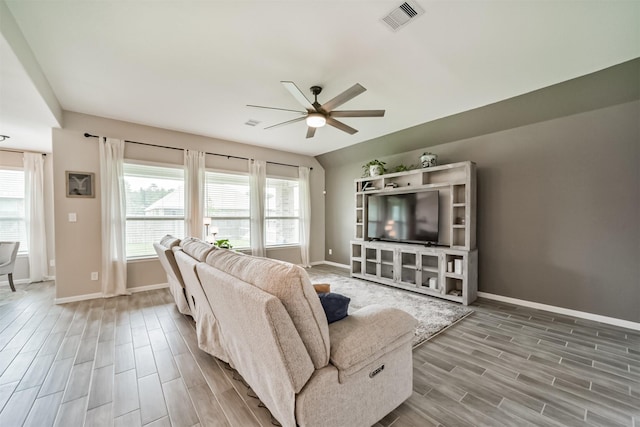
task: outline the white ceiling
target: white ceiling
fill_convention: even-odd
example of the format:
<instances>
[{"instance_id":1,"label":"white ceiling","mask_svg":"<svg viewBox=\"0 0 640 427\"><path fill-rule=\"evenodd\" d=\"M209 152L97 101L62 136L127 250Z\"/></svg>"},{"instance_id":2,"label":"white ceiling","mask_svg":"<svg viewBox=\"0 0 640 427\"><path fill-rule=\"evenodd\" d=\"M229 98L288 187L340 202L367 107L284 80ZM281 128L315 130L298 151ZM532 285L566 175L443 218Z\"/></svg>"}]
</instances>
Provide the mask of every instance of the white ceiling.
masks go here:
<instances>
[{"instance_id":1,"label":"white ceiling","mask_svg":"<svg viewBox=\"0 0 640 427\"><path fill-rule=\"evenodd\" d=\"M395 33L380 20L402 1L326 0L235 1L51 1L7 0L7 4L63 109L310 155L318 155L419 124L509 98L640 57L640 5L639 1L419 1L426 13ZM318 100L321 104L358 82L369 90L340 107L344 109L387 109L385 118L343 118L344 122L360 130L352 136L330 127L319 129L313 139L305 140L306 125L302 122L266 131L263 127L296 117L293 113L247 108L246 103L294 109L300 107L279 81L292 80L311 98L308 88L315 84L325 87ZM7 107L3 97L15 89L5 82L0 86L2 101L1 133L7 133L5 115L17 125L33 129L30 142L42 143L45 151L51 145L39 132L38 114L30 116L15 96ZM2 43L2 80L16 64L5 60L6 43ZM261 121L255 128L243 124L250 119Z\"/></svg>"}]
</instances>

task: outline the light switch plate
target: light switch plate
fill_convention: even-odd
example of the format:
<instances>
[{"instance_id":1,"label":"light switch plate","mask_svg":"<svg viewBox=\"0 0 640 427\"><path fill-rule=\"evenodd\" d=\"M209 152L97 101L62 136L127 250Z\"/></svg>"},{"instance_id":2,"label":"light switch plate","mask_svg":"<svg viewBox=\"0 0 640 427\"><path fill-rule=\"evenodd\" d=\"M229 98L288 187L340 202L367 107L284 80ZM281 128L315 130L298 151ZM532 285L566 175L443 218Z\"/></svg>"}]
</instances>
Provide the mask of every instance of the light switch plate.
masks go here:
<instances>
[{"instance_id":1,"label":"light switch plate","mask_svg":"<svg viewBox=\"0 0 640 427\"><path fill-rule=\"evenodd\" d=\"M68 221L71 222L77 222L77 214L75 213L69 213L68 216Z\"/></svg>"}]
</instances>

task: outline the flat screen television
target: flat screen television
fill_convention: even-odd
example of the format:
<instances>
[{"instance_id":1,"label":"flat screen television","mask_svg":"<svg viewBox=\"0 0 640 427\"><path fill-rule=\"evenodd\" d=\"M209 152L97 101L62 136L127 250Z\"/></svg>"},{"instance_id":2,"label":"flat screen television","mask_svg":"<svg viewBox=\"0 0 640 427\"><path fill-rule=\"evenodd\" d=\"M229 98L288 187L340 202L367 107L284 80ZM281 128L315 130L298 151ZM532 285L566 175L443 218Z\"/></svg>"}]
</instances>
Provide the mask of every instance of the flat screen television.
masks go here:
<instances>
[{"instance_id":1,"label":"flat screen television","mask_svg":"<svg viewBox=\"0 0 640 427\"><path fill-rule=\"evenodd\" d=\"M381 240L399 242L427 244L438 244L439 204L439 191L424 191L415 193L395 194L387 194L369 195L368 200L368 218L367 239L372 240Z\"/></svg>"}]
</instances>

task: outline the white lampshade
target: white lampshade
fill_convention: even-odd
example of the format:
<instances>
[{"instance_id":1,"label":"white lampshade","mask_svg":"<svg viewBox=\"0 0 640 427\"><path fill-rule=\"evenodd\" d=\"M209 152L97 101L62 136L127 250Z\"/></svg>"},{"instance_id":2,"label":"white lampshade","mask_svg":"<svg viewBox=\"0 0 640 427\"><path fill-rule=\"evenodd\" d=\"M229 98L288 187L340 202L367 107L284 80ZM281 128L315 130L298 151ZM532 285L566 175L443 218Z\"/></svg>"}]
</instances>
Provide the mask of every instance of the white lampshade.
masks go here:
<instances>
[{"instance_id":1,"label":"white lampshade","mask_svg":"<svg viewBox=\"0 0 640 427\"><path fill-rule=\"evenodd\" d=\"M206 225L210 225L211 223L211 218L209 217L204 217L203 220L203 224Z\"/></svg>"},{"instance_id":2,"label":"white lampshade","mask_svg":"<svg viewBox=\"0 0 640 427\"><path fill-rule=\"evenodd\" d=\"M319 113L309 113L306 118L306 122L308 126L316 128L322 127L326 124L326 120L325 116Z\"/></svg>"}]
</instances>

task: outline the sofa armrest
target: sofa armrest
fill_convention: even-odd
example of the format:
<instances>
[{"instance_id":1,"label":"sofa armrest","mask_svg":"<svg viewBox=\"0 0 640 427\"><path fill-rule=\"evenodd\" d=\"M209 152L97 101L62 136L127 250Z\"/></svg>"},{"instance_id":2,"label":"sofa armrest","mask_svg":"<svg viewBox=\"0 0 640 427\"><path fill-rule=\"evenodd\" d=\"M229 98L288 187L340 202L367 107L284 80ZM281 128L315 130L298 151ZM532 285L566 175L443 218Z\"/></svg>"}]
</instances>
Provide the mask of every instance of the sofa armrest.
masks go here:
<instances>
[{"instance_id":1,"label":"sofa armrest","mask_svg":"<svg viewBox=\"0 0 640 427\"><path fill-rule=\"evenodd\" d=\"M358 371L384 354L389 352L410 341L414 335L414 329L418 322L413 316L399 309L377 305L369 305L340 320L329 325L330 339L330 361L340 371L340 381Z\"/></svg>"}]
</instances>

